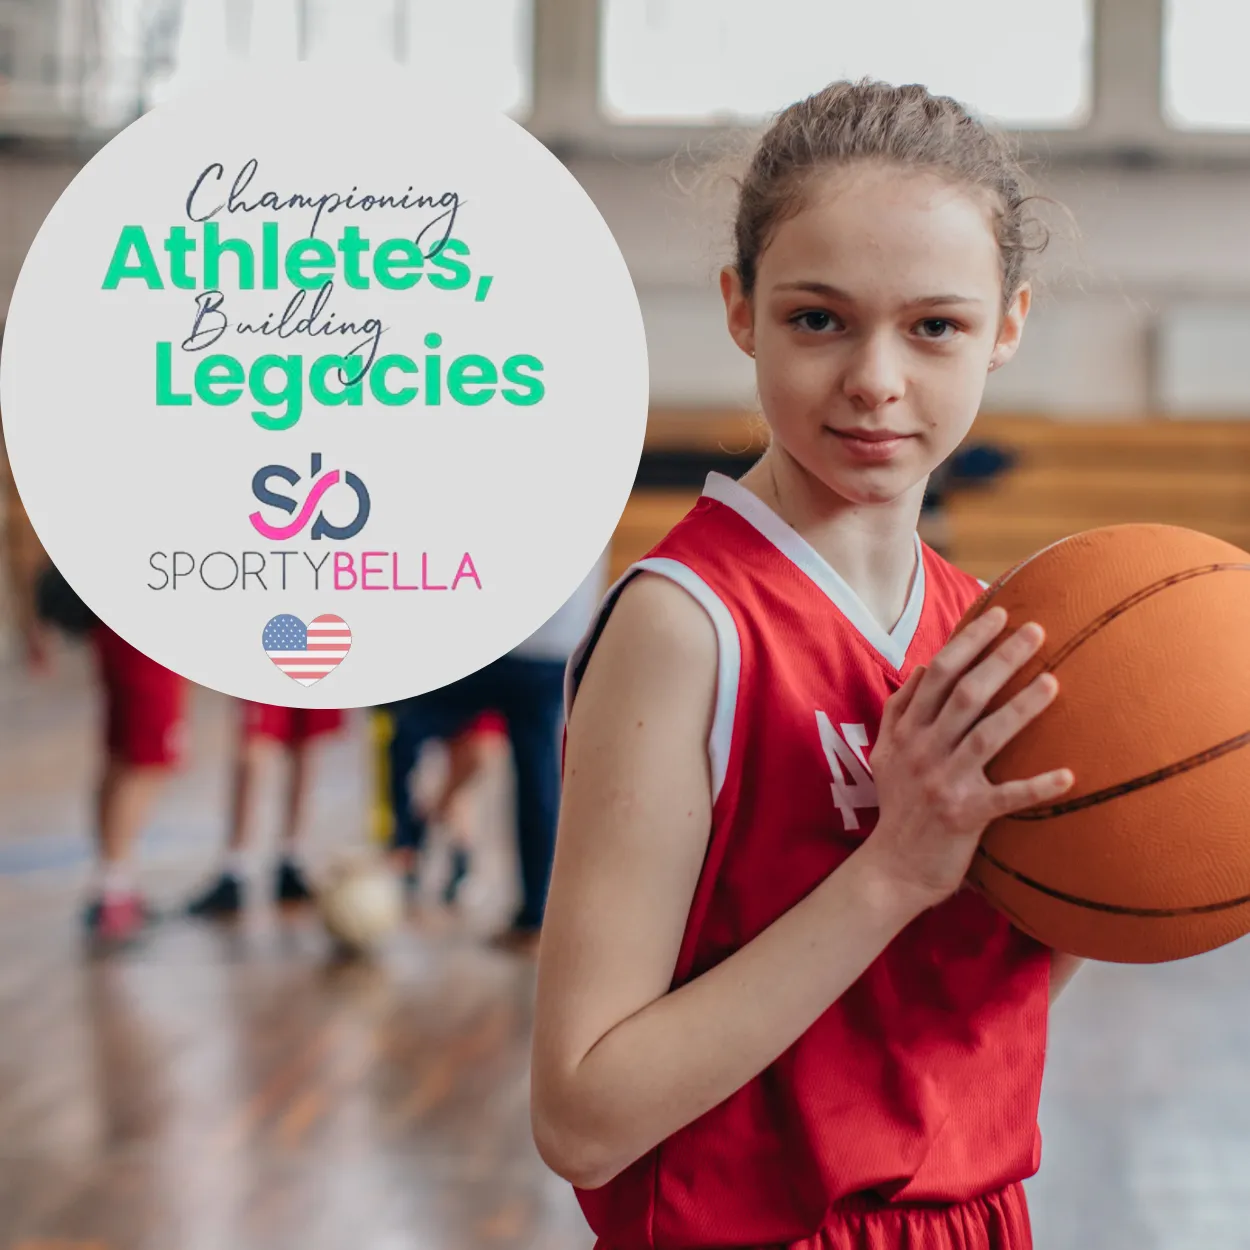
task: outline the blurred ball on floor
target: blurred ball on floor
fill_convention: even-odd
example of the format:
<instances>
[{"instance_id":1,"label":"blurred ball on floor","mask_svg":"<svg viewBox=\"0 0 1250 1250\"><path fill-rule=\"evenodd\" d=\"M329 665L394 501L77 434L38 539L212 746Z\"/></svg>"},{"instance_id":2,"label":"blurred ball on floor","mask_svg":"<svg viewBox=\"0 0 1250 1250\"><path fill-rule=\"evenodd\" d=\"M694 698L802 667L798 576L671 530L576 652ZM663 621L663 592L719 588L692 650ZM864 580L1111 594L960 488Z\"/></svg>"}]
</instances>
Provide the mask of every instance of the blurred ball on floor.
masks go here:
<instances>
[{"instance_id":1,"label":"blurred ball on floor","mask_svg":"<svg viewBox=\"0 0 1250 1250\"><path fill-rule=\"evenodd\" d=\"M369 851L361 851L335 862L330 869L317 894L318 907L325 929L342 952L357 956L364 956L377 952L400 925L404 908L403 888L399 877L381 856Z\"/></svg>"}]
</instances>

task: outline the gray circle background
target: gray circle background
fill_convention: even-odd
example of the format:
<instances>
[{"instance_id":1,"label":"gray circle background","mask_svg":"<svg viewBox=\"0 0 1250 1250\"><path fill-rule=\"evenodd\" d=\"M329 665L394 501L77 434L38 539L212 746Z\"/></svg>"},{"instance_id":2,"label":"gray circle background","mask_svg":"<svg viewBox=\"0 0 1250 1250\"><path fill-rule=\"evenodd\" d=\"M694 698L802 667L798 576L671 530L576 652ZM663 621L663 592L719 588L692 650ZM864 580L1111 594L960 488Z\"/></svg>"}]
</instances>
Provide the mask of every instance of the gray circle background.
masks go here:
<instances>
[{"instance_id":1,"label":"gray circle background","mask_svg":"<svg viewBox=\"0 0 1250 1250\"><path fill-rule=\"evenodd\" d=\"M364 73L303 66L240 79L172 101L132 124L82 169L43 224L20 273L6 330L0 395L13 474L33 524L54 562L101 620L140 650L195 682L235 696L288 706L349 707L373 705L436 688L482 667L524 640L564 602L607 546L633 485L645 433L648 387L645 337L637 297L619 249L594 204L568 171L517 123L423 89L410 75L375 67ZM175 224L200 231L185 215L186 195L204 167L220 161L227 186L250 157L260 164L247 194L391 193L457 191L462 202L454 233L469 246L473 280L466 289L351 290L337 273L330 308L335 320L383 320L382 349L424 361L426 333L441 334L444 369L458 354L481 353L496 363L521 352L543 360L546 398L529 408L494 400L475 408L449 402L385 407L366 392L362 406L318 407L307 396L302 418L288 431L265 431L252 420L249 396L229 407L156 405L156 342L172 341L174 387L188 391L197 354L181 351L200 291L101 286L123 225L144 225L155 249ZM173 590L153 590L152 552L283 551L333 552L397 552L401 581L419 582L425 552L430 583L450 583L464 551L472 555L484 589L337 592L304 576L279 589L276 559L267 558L267 588L210 590L194 577ZM354 471L368 487L373 510L363 531L350 541L264 540L247 520L258 509L276 526L292 519L256 500L251 479L260 466L283 463L303 475L289 494L302 503L314 451L326 470ZM352 652L317 685L303 688L276 668L260 646L264 624L284 611L305 620L332 611L352 628ZM333 243L352 224L373 242L413 235L434 213L344 210L323 216L316 235ZM230 331L213 347L249 363L265 353L317 355L341 350L350 339L244 336ZM280 222L281 249L310 232L312 210L219 214L223 236L249 238L259 254L262 220ZM241 291L226 261L223 310L233 323L279 315L295 289ZM341 524L355 514L354 496L340 483L322 501L327 517ZM473 298L482 273L494 279L485 302ZM230 567L219 557L209 568L214 579ZM371 563L391 572L391 555Z\"/></svg>"}]
</instances>

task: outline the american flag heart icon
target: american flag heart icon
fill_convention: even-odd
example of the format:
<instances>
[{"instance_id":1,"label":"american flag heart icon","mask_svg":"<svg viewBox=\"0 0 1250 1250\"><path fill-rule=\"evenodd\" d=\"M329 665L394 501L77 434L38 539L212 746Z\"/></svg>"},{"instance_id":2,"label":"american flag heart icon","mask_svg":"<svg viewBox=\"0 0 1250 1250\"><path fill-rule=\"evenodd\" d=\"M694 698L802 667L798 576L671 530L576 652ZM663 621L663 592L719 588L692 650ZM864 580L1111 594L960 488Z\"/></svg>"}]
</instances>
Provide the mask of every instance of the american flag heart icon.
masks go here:
<instances>
[{"instance_id":1,"label":"american flag heart icon","mask_svg":"<svg viewBox=\"0 0 1250 1250\"><path fill-rule=\"evenodd\" d=\"M345 659L351 647L351 633L346 621L334 614L321 614L307 625L299 618L291 614L280 614L269 621L263 631L262 644L266 654L278 668L300 684L310 686L323 679Z\"/></svg>"}]
</instances>

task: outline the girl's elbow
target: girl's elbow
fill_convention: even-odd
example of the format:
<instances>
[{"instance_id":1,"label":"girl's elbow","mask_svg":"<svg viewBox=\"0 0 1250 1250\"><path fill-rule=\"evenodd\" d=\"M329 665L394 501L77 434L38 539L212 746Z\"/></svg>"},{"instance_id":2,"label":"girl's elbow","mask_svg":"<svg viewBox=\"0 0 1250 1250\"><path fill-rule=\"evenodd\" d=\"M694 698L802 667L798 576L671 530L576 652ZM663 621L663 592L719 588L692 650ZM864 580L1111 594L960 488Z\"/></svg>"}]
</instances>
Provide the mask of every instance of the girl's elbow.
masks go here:
<instances>
[{"instance_id":1,"label":"girl's elbow","mask_svg":"<svg viewBox=\"0 0 1250 1250\"><path fill-rule=\"evenodd\" d=\"M532 1135L539 1154L548 1168L578 1189L589 1190L600 1188L614 1178L623 1169L615 1160L609 1144L576 1131L571 1127L544 1113L542 1108L535 1103L531 1116Z\"/></svg>"}]
</instances>

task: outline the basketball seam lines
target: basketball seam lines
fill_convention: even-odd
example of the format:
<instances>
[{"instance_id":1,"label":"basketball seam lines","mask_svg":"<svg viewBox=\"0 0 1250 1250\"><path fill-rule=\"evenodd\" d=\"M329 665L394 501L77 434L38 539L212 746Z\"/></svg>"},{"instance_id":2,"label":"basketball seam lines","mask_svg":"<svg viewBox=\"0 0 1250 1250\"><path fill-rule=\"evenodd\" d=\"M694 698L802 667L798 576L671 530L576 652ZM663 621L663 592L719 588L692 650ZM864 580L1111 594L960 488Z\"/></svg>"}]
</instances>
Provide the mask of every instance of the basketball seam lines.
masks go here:
<instances>
[{"instance_id":1,"label":"basketball seam lines","mask_svg":"<svg viewBox=\"0 0 1250 1250\"><path fill-rule=\"evenodd\" d=\"M1250 744L1250 730L1172 764L1124 782L1063 802L1011 814L1008 819L1023 821L1040 821L1064 815L1098 805L1109 800L1150 786L1192 770Z\"/></svg>"},{"instance_id":2,"label":"basketball seam lines","mask_svg":"<svg viewBox=\"0 0 1250 1250\"><path fill-rule=\"evenodd\" d=\"M1219 563L1186 570L1170 576L1141 589L1106 610L1079 633L1075 635L1046 662L1047 671L1053 671L1086 641L1117 617L1148 598L1169 588L1195 578L1222 571L1250 571L1250 564L1238 563Z\"/></svg>"},{"instance_id":3,"label":"basketball seam lines","mask_svg":"<svg viewBox=\"0 0 1250 1250\"><path fill-rule=\"evenodd\" d=\"M1160 769L1098 791L1062 802L1011 814L1006 818L1016 821L1028 822L1046 820L1098 805L1109 800L1153 785L1189 771L1240 748L1250 743L1250 733L1243 733ZM1072 638L1052 656L1044 659L1039 672L1053 672L1082 645L1114 619L1163 590L1202 576L1225 571L1250 571L1250 564L1229 562L1205 565L1173 574L1137 591L1109 608Z\"/></svg>"},{"instance_id":4,"label":"basketball seam lines","mask_svg":"<svg viewBox=\"0 0 1250 1250\"><path fill-rule=\"evenodd\" d=\"M1045 820L1094 806L1185 773L1250 744L1249 730L1153 772L1075 799L1010 815L1008 819L1025 822ZM982 846L977 847L977 855L1005 875L1047 896L1082 908L1118 915L1145 918L1173 918L1218 913L1250 905L1250 895L1210 904L1176 908L1145 908L1106 903L1071 894L1040 882L1006 865ZM1107 610L1071 639L1043 664L1043 670L1052 672L1086 641L1118 616L1163 590L1201 576L1224 571L1250 571L1250 565L1243 563L1216 563L1174 574L1138 591ZM1029 561L1009 571L986 595L986 599Z\"/></svg>"},{"instance_id":5,"label":"basketball seam lines","mask_svg":"<svg viewBox=\"0 0 1250 1250\"><path fill-rule=\"evenodd\" d=\"M1002 873L1037 891L1061 901L1085 908L1113 914L1146 918L1167 918L1207 914L1230 910L1250 904L1250 895L1215 903L1181 908L1144 908L1105 903L1070 894L1039 882L1006 865L982 847L978 847L977 853Z\"/></svg>"}]
</instances>

